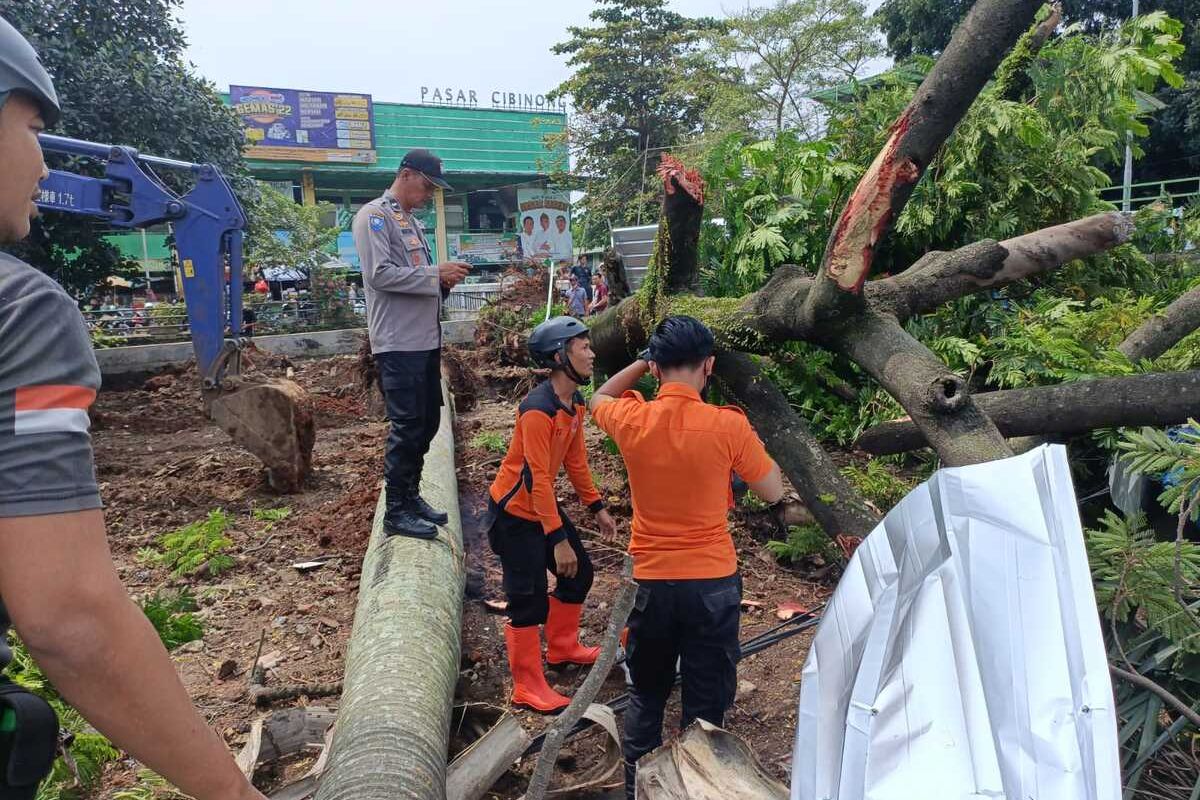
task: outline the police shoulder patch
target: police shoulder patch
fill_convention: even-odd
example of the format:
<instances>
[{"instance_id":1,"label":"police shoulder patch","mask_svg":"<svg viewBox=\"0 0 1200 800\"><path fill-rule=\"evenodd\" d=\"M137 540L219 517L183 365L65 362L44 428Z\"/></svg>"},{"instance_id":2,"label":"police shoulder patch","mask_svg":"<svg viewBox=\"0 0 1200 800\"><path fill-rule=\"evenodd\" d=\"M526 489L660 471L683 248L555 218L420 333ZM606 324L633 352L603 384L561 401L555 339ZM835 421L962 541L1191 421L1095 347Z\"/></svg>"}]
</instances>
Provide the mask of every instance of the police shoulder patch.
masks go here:
<instances>
[{"instance_id":1,"label":"police shoulder patch","mask_svg":"<svg viewBox=\"0 0 1200 800\"><path fill-rule=\"evenodd\" d=\"M371 215L369 219L369 226L371 230L377 232L383 230L385 222L384 216Z\"/></svg>"}]
</instances>

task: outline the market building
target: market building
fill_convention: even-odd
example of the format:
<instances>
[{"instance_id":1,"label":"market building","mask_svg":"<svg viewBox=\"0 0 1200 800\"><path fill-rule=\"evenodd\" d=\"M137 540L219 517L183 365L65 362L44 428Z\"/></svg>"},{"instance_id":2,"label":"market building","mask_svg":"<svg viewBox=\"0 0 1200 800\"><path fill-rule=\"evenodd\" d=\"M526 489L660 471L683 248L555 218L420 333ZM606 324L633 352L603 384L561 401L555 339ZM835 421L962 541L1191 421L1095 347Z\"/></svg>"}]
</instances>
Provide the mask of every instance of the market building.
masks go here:
<instances>
[{"instance_id":1,"label":"market building","mask_svg":"<svg viewBox=\"0 0 1200 800\"><path fill-rule=\"evenodd\" d=\"M355 212L364 204L381 195L391 183L405 152L415 148L428 148L443 159L443 170L454 191L439 192L422 217L437 259L456 258L472 263L481 277L518 261L571 259L569 192L551 188L553 176L567 171L566 108L539 95L502 90L465 90L422 87L423 103L376 102L368 95L232 85L225 98L243 122L247 135L247 165L253 177L304 204L329 203L335 206L327 221L341 228L336 255L353 271L359 266L349 226ZM114 242L149 274L170 272L170 255L163 232L114 236Z\"/></svg>"}]
</instances>

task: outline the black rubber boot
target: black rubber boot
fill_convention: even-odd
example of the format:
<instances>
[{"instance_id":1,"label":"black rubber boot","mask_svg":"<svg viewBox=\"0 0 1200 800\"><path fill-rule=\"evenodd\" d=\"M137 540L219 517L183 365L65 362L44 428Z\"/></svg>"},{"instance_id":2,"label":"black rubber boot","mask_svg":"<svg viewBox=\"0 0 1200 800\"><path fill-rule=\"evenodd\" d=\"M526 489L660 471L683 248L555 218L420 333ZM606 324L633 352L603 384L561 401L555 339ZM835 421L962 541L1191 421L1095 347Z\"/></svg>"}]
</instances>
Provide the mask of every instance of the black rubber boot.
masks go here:
<instances>
[{"instance_id":1,"label":"black rubber boot","mask_svg":"<svg viewBox=\"0 0 1200 800\"><path fill-rule=\"evenodd\" d=\"M435 509L417 493L409 497L408 507L416 516L435 525L447 525L449 518L446 512Z\"/></svg>"},{"instance_id":2,"label":"black rubber boot","mask_svg":"<svg viewBox=\"0 0 1200 800\"><path fill-rule=\"evenodd\" d=\"M437 530L433 524L417 515L407 503L398 502L394 503L389 502L385 515L383 525L385 534L392 536L397 535L429 540L436 538Z\"/></svg>"}]
</instances>

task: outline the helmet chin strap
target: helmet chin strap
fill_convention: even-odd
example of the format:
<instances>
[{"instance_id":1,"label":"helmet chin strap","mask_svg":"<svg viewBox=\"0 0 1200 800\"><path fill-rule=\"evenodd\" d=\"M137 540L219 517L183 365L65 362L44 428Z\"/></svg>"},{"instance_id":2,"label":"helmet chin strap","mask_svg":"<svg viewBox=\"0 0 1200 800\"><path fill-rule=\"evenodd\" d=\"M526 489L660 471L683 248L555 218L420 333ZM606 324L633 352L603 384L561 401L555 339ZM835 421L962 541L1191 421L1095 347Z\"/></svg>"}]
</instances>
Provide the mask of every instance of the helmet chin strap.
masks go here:
<instances>
[{"instance_id":1,"label":"helmet chin strap","mask_svg":"<svg viewBox=\"0 0 1200 800\"><path fill-rule=\"evenodd\" d=\"M567 351L567 342L563 346L560 350L560 364L567 375L570 378L578 385L586 385L590 379L582 378L571 363Z\"/></svg>"}]
</instances>

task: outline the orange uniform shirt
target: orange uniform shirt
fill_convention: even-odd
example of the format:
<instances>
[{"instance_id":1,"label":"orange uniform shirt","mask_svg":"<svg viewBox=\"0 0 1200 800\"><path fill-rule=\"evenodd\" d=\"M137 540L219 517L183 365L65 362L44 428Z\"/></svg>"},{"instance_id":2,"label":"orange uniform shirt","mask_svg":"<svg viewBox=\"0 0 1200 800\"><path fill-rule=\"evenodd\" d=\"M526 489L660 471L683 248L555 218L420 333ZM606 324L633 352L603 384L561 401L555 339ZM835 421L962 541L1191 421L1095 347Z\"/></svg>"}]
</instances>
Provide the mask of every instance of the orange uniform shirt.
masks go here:
<instances>
[{"instance_id":1,"label":"orange uniform shirt","mask_svg":"<svg viewBox=\"0 0 1200 800\"><path fill-rule=\"evenodd\" d=\"M775 465L740 409L706 404L692 387L679 383L662 384L656 400L648 402L635 390L614 401L598 405L592 414L596 424L616 441L626 465L632 494L633 518L630 552L634 559L634 577L645 579L700 579L725 577L736 573L737 561L726 515L733 504L731 473L735 471L750 483L765 478Z\"/></svg>"},{"instance_id":2,"label":"orange uniform shirt","mask_svg":"<svg viewBox=\"0 0 1200 800\"><path fill-rule=\"evenodd\" d=\"M508 513L526 520L539 521L548 537L561 539L562 520L558 512L554 483L560 468L564 466L580 500L594 512L603 507L602 499L595 488L587 462L583 426L586 409L581 394L575 393L570 407L564 406L557 396L550 381L546 380L529 393L519 406L516 426L507 452L489 492L492 499Z\"/></svg>"}]
</instances>

